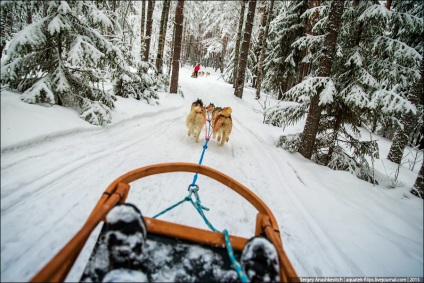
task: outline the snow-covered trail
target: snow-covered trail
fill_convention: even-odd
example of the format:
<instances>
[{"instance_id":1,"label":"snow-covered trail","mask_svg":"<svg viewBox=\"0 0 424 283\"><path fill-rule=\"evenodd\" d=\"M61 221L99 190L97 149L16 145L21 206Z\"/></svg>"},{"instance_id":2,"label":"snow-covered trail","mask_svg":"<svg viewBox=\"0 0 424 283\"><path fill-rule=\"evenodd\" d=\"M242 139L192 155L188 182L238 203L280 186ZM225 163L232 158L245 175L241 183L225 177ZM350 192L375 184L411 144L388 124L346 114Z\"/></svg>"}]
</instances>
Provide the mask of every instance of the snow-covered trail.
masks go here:
<instances>
[{"instance_id":1,"label":"snow-covered trail","mask_svg":"<svg viewBox=\"0 0 424 283\"><path fill-rule=\"evenodd\" d=\"M167 94L164 98L174 101L172 106L150 113L106 127L53 137L40 142L2 152L1 167L1 271L2 281L25 281L31 278L80 228L105 189L114 179L131 170L152 164L170 162L187 162L198 163L204 142L203 132L197 144L187 133L185 118L193 101L200 97L206 105L212 101L216 106L233 108L233 129L229 142L222 147L214 140L210 141L202 163L226 174L248 187L269 206L278 222L286 251L299 276L398 276L422 273L422 252L417 249L422 246L422 226L412 224L422 222L422 216L412 213L417 206L407 206L375 189L354 191L354 187L364 188L363 182L345 172L335 173L327 168L317 170L318 166L298 156L290 154L274 145L277 129L263 124L261 115L252 111L253 91L246 89L242 100L234 97L231 85L216 80L218 76L190 78L191 69L181 68L180 81L185 98ZM256 211L247 201L219 183L200 175L197 181L203 205L210 208L207 217L217 229L228 229L231 234L248 237L254 234ZM148 177L132 183L127 201L136 204L146 216L152 216L184 198L193 177L192 173L170 173ZM201 218L189 204L185 203L160 217L161 219L207 229ZM78 281L84 263L80 260L67 281ZM364 196L376 205L371 207L361 204ZM335 180L322 178L322 172L328 176L341 176ZM90 250L85 249L81 257L87 257ZM360 235L367 232L367 238ZM92 234L91 242L97 236Z\"/></svg>"}]
</instances>

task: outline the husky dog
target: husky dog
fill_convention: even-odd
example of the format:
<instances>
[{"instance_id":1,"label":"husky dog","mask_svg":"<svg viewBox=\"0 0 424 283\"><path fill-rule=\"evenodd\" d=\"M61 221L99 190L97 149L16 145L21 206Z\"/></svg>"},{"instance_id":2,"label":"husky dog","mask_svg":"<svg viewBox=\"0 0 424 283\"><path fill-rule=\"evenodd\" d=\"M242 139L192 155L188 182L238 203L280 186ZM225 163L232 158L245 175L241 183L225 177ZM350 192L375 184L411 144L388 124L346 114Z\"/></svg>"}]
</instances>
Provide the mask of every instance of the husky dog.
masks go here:
<instances>
[{"instance_id":1,"label":"husky dog","mask_svg":"<svg viewBox=\"0 0 424 283\"><path fill-rule=\"evenodd\" d=\"M221 107L215 107L212 112L211 126L214 127L214 121L215 121L217 116L221 113L222 109Z\"/></svg>"},{"instance_id":2,"label":"husky dog","mask_svg":"<svg viewBox=\"0 0 424 283\"><path fill-rule=\"evenodd\" d=\"M211 119L211 121L213 116L212 115L213 111L215 108L214 104L212 103L210 103L206 108L206 117Z\"/></svg>"},{"instance_id":3,"label":"husky dog","mask_svg":"<svg viewBox=\"0 0 424 283\"><path fill-rule=\"evenodd\" d=\"M232 108L230 107L225 107L218 113L217 113L213 123L214 130L213 135L213 139L217 134L217 141L220 142L221 147L224 143L229 141L229 137L232 130L232 117L231 119Z\"/></svg>"},{"instance_id":4,"label":"husky dog","mask_svg":"<svg viewBox=\"0 0 424 283\"><path fill-rule=\"evenodd\" d=\"M203 104L202 100L198 99L196 101L192 103L191 110L187 116L186 119L186 124L188 128L188 136L189 136L193 135L195 138L195 142L198 142L199 136L202 129L204 125L205 121L206 110L203 106Z\"/></svg>"},{"instance_id":5,"label":"husky dog","mask_svg":"<svg viewBox=\"0 0 424 283\"><path fill-rule=\"evenodd\" d=\"M206 72L205 75L205 77L208 77L210 74L210 72Z\"/></svg>"}]
</instances>

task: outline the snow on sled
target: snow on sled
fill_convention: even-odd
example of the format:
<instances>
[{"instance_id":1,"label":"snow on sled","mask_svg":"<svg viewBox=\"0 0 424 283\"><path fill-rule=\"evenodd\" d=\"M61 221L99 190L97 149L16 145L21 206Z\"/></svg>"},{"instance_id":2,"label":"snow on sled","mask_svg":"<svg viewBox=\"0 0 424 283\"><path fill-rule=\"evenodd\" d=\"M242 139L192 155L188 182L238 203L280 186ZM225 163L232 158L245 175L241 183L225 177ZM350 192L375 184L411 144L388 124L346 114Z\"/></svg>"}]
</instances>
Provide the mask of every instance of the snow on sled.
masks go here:
<instances>
[{"instance_id":1,"label":"snow on sled","mask_svg":"<svg viewBox=\"0 0 424 283\"><path fill-rule=\"evenodd\" d=\"M109 185L101 197L83 226L77 233L31 280L31 282L63 282L92 232L100 222L103 222L103 227L80 280L82 282L229 282L249 282L244 272L255 282L255 273L262 272L266 260L260 259L261 262L247 262L243 270L238 262L256 247L262 247L262 254L267 252L269 244L275 253L276 277L273 277L265 269L260 281L271 281L275 278L283 282L298 282L299 279L284 251L277 223L271 211L257 196L244 186L223 173L206 166L190 163L166 163L147 166L132 171L118 178ZM148 176L172 172L191 172L207 176L229 187L251 203L258 211L254 238L250 240L223 232L205 230L160 220L143 216L136 206L125 203L130 187L129 183ZM210 228L212 226L203 218Z\"/></svg>"}]
</instances>

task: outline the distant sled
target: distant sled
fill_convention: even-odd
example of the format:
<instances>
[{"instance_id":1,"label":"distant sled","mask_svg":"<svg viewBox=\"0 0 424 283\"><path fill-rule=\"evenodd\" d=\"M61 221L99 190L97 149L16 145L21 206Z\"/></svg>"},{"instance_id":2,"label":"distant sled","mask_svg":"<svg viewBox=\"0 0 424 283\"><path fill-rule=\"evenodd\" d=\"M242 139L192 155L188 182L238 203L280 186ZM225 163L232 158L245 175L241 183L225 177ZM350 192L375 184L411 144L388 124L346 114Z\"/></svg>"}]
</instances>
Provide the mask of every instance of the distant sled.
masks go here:
<instances>
[{"instance_id":1,"label":"distant sled","mask_svg":"<svg viewBox=\"0 0 424 283\"><path fill-rule=\"evenodd\" d=\"M148 255L145 261L140 261L138 271L124 265L105 276L105 270L101 270L102 266L109 264L106 258L101 258L106 229L104 223L102 230L81 278L81 282L95 282L101 280L105 282L140 282L149 277L149 281L158 281L162 282L171 280L196 282L217 281L218 275L220 281L240 281L234 275L233 267L238 265L231 261L226 246L226 234L210 231L146 217L141 217L147 230ZM258 211L256 221L255 236L264 236L275 248L278 254L279 270L279 280L283 282L299 282L297 275L284 251L277 223L272 213L262 200L244 186L228 176L209 167L192 163L166 163L147 166L132 171L118 178L109 185L101 197L83 226L71 240L32 278L30 282L63 282L92 232L100 222L110 221L110 212L113 208L122 207L131 208L125 203L130 187L129 183L145 177L157 174L175 172L191 172L207 176L225 185L235 191L253 205ZM229 234L228 240L233 251L233 258L239 261L241 252L247 243L248 239ZM143 227L139 228L138 224L129 228L146 233ZM169 258L157 257L160 253L166 253ZM126 218L132 221L132 217L129 213ZM132 231L122 232L128 234Z\"/></svg>"}]
</instances>

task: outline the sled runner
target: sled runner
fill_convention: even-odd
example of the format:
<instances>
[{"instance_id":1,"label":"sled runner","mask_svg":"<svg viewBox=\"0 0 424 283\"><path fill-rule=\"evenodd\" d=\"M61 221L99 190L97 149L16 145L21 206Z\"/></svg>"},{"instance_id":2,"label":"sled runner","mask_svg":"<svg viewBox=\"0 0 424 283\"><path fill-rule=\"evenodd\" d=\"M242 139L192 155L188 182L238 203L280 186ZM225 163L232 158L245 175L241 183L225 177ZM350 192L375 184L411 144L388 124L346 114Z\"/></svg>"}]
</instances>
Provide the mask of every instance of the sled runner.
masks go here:
<instances>
[{"instance_id":1,"label":"sled runner","mask_svg":"<svg viewBox=\"0 0 424 283\"><path fill-rule=\"evenodd\" d=\"M166 163L147 166L132 171L118 178L109 185L101 197L83 226L71 240L32 278L31 282L63 282L71 268L92 232L100 222L104 222L108 225L103 225L102 230L81 278L81 282L93 282L103 278L105 274L98 274L97 268L102 265L102 258L97 258L104 248L102 244L107 232L106 226L111 230L110 210L115 211L117 207L127 207L125 201L130 188L129 183L145 177L157 174L175 172L190 172L207 176L229 187L251 203L258 211L255 230L255 236L263 235L274 246L278 256L280 282L299 282L298 277L284 251L277 223L270 209L257 196L244 186L228 176L209 167L192 163ZM132 268L118 270L125 275L136 279L139 274L149 276L149 280L162 282L171 280L196 282L215 281L219 280L234 282L238 281L229 259L226 247L226 238L223 233L210 231L164 221L144 216L143 224L147 229L147 249L143 250L145 260L136 263L142 273ZM240 260L240 254L248 241L248 239L229 234L229 240L236 260ZM169 259L157 258L158 250L173 256ZM141 226L131 225L132 229L146 233ZM168 278L169 274L178 275L179 277ZM108 274L108 280L116 274ZM135 231L125 231L129 234Z\"/></svg>"}]
</instances>

